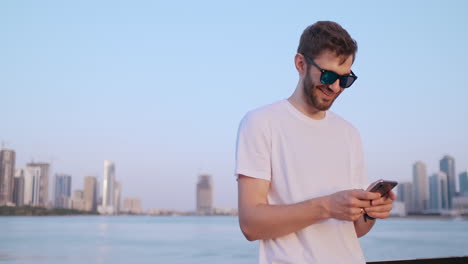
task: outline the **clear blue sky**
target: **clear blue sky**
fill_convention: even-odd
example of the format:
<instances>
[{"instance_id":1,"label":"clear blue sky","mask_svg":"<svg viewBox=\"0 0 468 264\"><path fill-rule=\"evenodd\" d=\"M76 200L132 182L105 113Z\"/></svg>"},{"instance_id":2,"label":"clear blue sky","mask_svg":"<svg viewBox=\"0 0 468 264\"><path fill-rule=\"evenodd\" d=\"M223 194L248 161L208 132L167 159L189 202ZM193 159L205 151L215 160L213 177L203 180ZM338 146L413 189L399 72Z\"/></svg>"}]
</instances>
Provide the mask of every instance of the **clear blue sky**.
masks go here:
<instances>
[{"instance_id":1,"label":"clear blue sky","mask_svg":"<svg viewBox=\"0 0 468 264\"><path fill-rule=\"evenodd\" d=\"M455 157L457 173L468 168L468 89L466 67L468 59L468 1L450 1L141 1L0 1L0 108L0 140L17 152L17 167L23 167L27 161L53 161L53 173L70 173L73 177L73 189L81 189L83 177L89 175L102 177L104 159L116 162L117 177L123 184L123 196L141 197L145 208L170 208L188 210L195 208L195 185L199 171L213 174L215 189L215 207L237 207L237 186L233 176L236 133L239 121L248 110L288 97L294 90L298 77L292 62L303 28L319 20L332 20L341 24L358 41L359 49L353 70L359 77L358 81L338 99L332 109L353 123L360 131L363 138L370 180L382 178L406 181L411 179L411 164L420 159L427 164L429 173L437 172L439 159L447 153Z\"/></svg>"}]
</instances>

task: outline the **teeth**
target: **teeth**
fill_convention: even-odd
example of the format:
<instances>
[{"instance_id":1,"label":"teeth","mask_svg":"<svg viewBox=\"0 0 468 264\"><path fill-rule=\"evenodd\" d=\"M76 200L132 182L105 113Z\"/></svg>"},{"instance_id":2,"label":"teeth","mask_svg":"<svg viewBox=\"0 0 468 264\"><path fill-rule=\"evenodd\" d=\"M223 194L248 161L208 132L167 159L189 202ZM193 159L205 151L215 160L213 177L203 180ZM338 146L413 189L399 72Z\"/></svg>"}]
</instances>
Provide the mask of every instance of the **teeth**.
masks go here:
<instances>
[{"instance_id":1,"label":"teeth","mask_svg":"<svg viewBox=\"0 0 468 264\"><path fill-rule=\"evenodd\" d=\"M324 88L319 89L325 94L328 96L331 96L332 94L328 92L325 88Z\"/></svg>"}]
</instances>

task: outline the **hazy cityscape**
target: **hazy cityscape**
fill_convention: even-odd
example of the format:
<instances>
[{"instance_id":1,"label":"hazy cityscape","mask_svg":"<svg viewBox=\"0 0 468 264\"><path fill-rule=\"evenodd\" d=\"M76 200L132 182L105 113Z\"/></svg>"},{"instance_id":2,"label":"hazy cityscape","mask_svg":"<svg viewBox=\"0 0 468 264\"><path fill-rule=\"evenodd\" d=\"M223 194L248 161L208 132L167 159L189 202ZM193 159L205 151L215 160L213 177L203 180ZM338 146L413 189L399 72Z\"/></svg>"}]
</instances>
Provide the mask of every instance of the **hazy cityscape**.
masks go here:
<instances>
[{"instance_id":1,"label":"hazy cityscape","mask_svg":"<svg viewBox=\"0 0 468 264\"><path fill-rule=\"evenodd\" d=\"M17 207L25 206L64 209L68 209L104 215L118 215L127 214L138 215L142 214L157 215L236 215L237 211L233 209L221 209L213 207L213 184L211 175L199 175L196 187L196 207L194 211L184 212L167 209L151 209L145 212L142 208L142 200L134 197L125 197L122 202L122 194L123 184L116 177L116 164L108 160L104 160L104 175L101 184L96 176L85 176L83 188L72 190L72 176L64 173L55 173L52 182L50 182L51 166L46 162L28 162L24 168L16 168L16 151L2 147L0 151L0 206ZM49 193L53 194L49 200ZM52 187L53 191L48 190Z\"/></svg>"},{"instance_id":2,"label":"hazy cityscape","mask_svg":"<svg viewBox=\"0 0 468 264\"><path fill-rule=\"evenodd\" d=\"M223 209L215 208L213 193L214 186L212 176L207 174L198 175L198 180L196 186L196 202L194 211L183 212L167 209L151 209L146 211L142 210L142 200L134 197L128 197L122 198L123 183L116 178L116 164L105 159L103 166L104 175L101 183L96 176L85 176L83 188L72 190L72 176L64 173L56 173L50 182L51 167L49 163L43 162L28 162L24 168L16 168L16 154L14 150L2 148L0 152L0 206L19 207L23 206L68 209L105 215L116 215L127 214L138 215L142 214L157 215L237 215L237 209ZM458 187L456 179L455 159L447 154L440 161L439 166L440 170L428 175L425 162L418 161L413 164L413 178L411 182L400 182L397 187L398 200L394 204L392 215L397 216L405 216L414 214L423 215L466 215L468 211L468 171L458 172ZM48 194L52 193L51 199ZM51 193L49 188L53 188Z\"/></svg>"},{"instance_id":3,"label":"hazy cityscape","mask_svg":"<svg viewBox=\"0 0 468 264\"><path fill-rule=\"evenodd\" d=\"M428 174L425 163L421 161L414 162L412 170L413 177L411 182L400 182L397 187L398 201L394 206L392 213L396 215L404 216L410 214L424 214L447 215L466 215L468 212L468 173L466 169L458 174L458 189L456 179L455 158L448 155L446 155L439 160L439 171Z\"/></svg>"}]
</instances>

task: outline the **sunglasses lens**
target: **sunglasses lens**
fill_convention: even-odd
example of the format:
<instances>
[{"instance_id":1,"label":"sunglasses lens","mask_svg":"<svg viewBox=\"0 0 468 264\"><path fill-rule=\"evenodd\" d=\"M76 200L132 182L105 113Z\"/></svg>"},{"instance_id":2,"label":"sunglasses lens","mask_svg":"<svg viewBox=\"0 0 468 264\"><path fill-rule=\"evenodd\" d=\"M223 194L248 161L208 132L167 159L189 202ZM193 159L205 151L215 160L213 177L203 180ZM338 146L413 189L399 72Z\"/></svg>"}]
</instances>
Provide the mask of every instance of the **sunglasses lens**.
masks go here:
<instances>
[{"instance_id":1,"label":"sunglasses lens","mask_svg":"<svg viewBox=\"0 0 468 264\"><path fill-rule=\"evenodd\" d=\"M343 88L347 88L351 86L355 80L356 78L353 76L342 76L344 77L340 78L340 86Z\"/></svg>"},{"instance_id":2,"label":"sunglasses lens","mask_svg":"<svg viewBox=\"0 0 468 264\"><path fill-rule=\"evenodd\" d=\"M335 82L339 76L335 73L330 71L324 71L321 76L321 83L329 85Z\"/></svg>"}]
</instances>

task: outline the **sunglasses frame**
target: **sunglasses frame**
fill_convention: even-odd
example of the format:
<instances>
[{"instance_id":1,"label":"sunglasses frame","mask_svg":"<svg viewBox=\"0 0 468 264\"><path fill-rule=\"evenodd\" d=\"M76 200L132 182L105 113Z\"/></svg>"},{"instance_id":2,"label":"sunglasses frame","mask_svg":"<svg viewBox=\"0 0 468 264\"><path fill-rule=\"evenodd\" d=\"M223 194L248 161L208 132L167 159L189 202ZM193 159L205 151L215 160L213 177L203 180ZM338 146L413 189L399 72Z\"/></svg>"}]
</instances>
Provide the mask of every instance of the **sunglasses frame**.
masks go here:
<instances>
[{"instance_id":1,"label":"sunglasses frame","mask_svg":"<svg viewBox=\"0 0 468 264\"><path fill-rule=\"evenodd\" d=\"M339 84L341 88L346 89L344 88L349 88L355 82L358 77L357 77L351 69L351 74L344 75L340 75L335 72L329 70L325 70L323 69L319 66L309 57L303 54L302 54L306 60L308 64L310 64L314 66L321 72L320 81L323 84L329 85L339 80ZM326 83L323 79L324 73L327 73L325 72L329 72L337 76L335 80L334 81L330 83ZM350 76L353 80L349 86L345 87L341 84L344 82L347 82L347 78L349 78Z\"/></svg>"}]
</instances>

